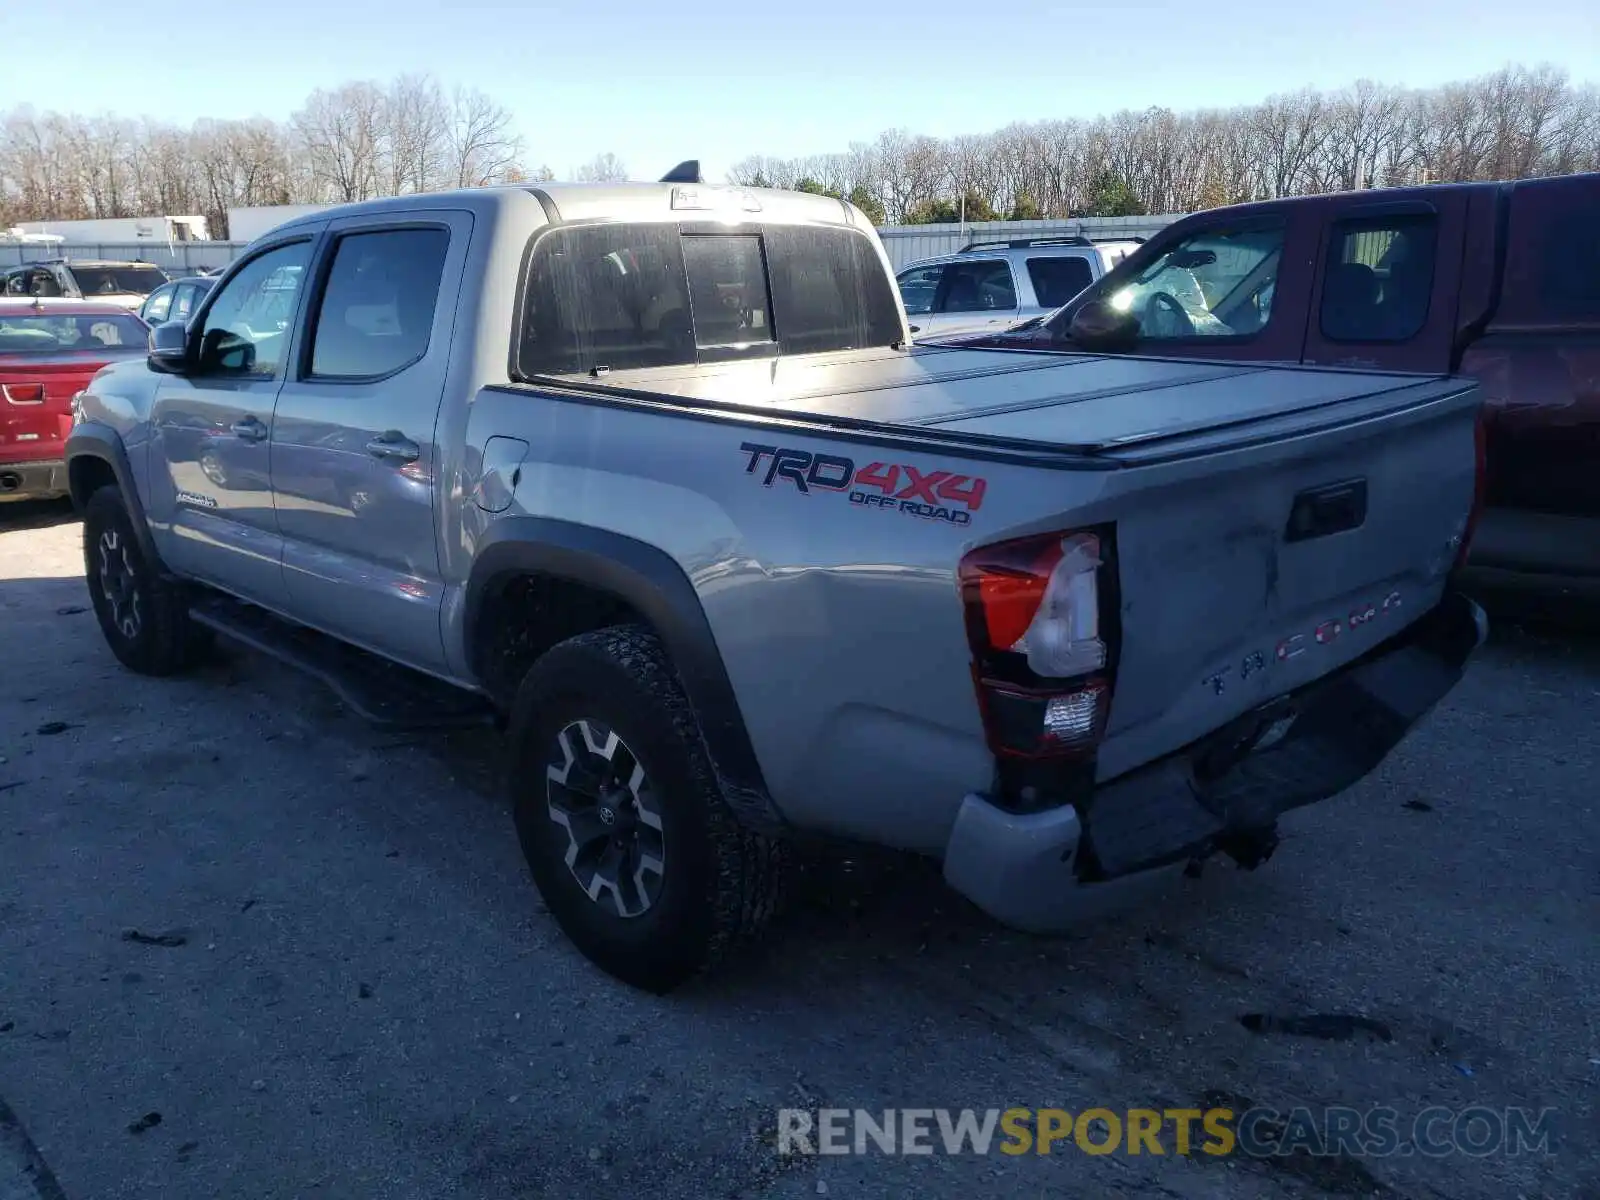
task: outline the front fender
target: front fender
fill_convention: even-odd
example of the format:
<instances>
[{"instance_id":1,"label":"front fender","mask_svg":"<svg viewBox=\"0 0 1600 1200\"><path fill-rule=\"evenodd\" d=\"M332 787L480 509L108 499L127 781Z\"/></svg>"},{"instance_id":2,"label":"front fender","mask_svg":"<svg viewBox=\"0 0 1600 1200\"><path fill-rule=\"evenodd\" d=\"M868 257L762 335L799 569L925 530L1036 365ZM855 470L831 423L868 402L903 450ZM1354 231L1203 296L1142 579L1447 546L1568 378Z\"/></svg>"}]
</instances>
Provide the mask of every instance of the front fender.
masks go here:
<instances>
[{"instance_id":1,"label":"front fender","mask_svg":"<svg viewBox=\"0 0 1600 1200\"><path fill-rule=\"evenodd\" d=\"M119 433L108 424L91 420L76 424L66 440L65 454L71 498L75 509L81 516L90 494L105 481L107 470L122 494L140 548L147 561L164 571L153 541L126 448Z\"/></svg>"}]
</instances>

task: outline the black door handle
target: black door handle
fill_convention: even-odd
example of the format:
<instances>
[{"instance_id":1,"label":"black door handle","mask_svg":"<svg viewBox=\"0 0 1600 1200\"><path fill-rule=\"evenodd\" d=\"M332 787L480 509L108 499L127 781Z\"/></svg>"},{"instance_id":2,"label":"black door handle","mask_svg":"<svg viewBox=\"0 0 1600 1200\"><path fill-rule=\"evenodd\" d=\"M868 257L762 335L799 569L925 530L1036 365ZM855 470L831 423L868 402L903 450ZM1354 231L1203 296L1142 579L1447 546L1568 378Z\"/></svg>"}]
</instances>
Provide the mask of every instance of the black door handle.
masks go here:
<instances>
[{"instance_id":1,"label":"black door handle","mask_svg":"<svg viewBox=\"0 0 1600 1200\"><path fill-rule=\"evenodd\" d=\"M1294 499L1285 534L1285 542L1308 540L1358 528L1364 523L1367 514L1368 496L1367 481L1363 477L1300 492Z\"/></svg>"}]
</instances>

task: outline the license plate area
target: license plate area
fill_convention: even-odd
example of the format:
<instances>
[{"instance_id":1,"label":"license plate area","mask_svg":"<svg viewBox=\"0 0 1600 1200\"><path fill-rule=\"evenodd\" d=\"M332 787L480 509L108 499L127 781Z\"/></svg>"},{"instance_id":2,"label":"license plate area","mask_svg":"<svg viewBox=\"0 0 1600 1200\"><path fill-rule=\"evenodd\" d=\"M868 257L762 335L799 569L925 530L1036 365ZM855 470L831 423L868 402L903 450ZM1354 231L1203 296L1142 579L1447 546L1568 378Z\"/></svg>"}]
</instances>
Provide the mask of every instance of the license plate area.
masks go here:
<instances>
[{"instance_id":1,"label":"license plate area","mask_svg":"<svg viewBox=\"0 0 1600 1200\"><path fill-rule=\"evenodd\" d=\"M1291 697L1282 697L1255 708L1235 719L1196 747L1191 761L1195 781L1203 787L1223 777L1249 755L1272 748L1284 740L1300 716L1300 710Z\"/></svg>"}]
</instances>

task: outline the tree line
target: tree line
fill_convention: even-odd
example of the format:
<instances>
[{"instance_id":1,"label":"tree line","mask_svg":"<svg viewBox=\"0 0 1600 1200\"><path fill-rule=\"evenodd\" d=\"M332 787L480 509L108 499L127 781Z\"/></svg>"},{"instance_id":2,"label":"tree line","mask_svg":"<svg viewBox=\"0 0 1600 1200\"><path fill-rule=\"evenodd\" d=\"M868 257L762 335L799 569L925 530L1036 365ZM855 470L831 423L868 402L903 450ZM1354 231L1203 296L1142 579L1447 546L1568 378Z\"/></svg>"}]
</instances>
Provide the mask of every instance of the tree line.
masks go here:
<instances>
[{"instance_id":1,"label":"tree line","mask_svg":"<svg viewBox=\"0 0 1600 1200\"><path fill-rule=\"evenodd\" d=\"M895 129L835 154L788 159L754 156L735 164L728 179L747 186L789 187L850 198L878 224L1187 212L1247 200L1353 188L1562 174L1600 169L1600 90L1551 67L1511 67L1478 79L1417 91L1364 80L1338 92L1300 91L1241 108L1182 112L1156 107L1091 119L1018 123L990 133L940 139ZM447 88L429 75L402 75L386 83L363 81L315 92L286 120L200 120L189 126L18 109L0 117L0 229L21 221L200 213L206 215L215 236L225 236L229 207L357 201L385 195L554 178L548 166L530 166L511 111L476 89ZM572 178L608 181L629 177L616 155L604 153L568 172Z\"/></svg>"},{"instance_id":2,"label":"tree line","mask_svg":"<svg viewBox=\"0 0 1600 1200\"><path fill-rule=\"evenodd\" d=\"M1180 112L1157 107L1091 119L1018 123L988 134L939 139L894 129L840 153L789 159L754 156L737 163L729 178L747 186L789 187L850 198L880 224L1180 213L1258 199L1359 188L1543 176L1600 170L1600 90L1593 84L1574 85L1560 69L1510 66L1486 77L1418 91L1364 80L1338 92L1304 90L1235 109Z\"/></svg>"},{"instance_id":3,"label":"tree line","mask_svg":"<svg viewBox=\"0 0 1600 1200\"><path fill-rule=\"evenodd\" d=\"M447 89L432 76L410 74L385 83L362 81L313 92L287 120L198 120L187 128L153 121L42 112L23 106L0 117L0 231L19 222L193 214L205 214L213 236L226 236L226 211L231 207L350 202L389 195L552 178L549 167L527 165L523 140L508 109L474 88ZM627 169L614 155L603 154L571 172L576 178L625 179Z\"/></svg>"}]
</instances>

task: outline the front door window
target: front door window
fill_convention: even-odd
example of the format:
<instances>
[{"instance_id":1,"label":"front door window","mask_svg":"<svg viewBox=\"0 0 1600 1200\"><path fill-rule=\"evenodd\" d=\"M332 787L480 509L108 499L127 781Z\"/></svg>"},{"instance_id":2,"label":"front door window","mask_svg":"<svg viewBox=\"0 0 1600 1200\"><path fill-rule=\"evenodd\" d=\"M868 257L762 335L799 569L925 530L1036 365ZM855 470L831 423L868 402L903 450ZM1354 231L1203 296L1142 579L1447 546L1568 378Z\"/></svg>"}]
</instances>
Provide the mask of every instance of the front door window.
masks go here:
<instances>
[{"instance_id":1,"label":"front door window","mask_svg":"<svg viewBox=\"0 0 1600 1200\"><path fill-rule=\"evenodd\" d=\"M274 378L283 359L311 251L310 242L299 242L271 249L250 262L228 281L206 312L199 336L197 374L208 376Z\"/></svg>"}]
</instances>

